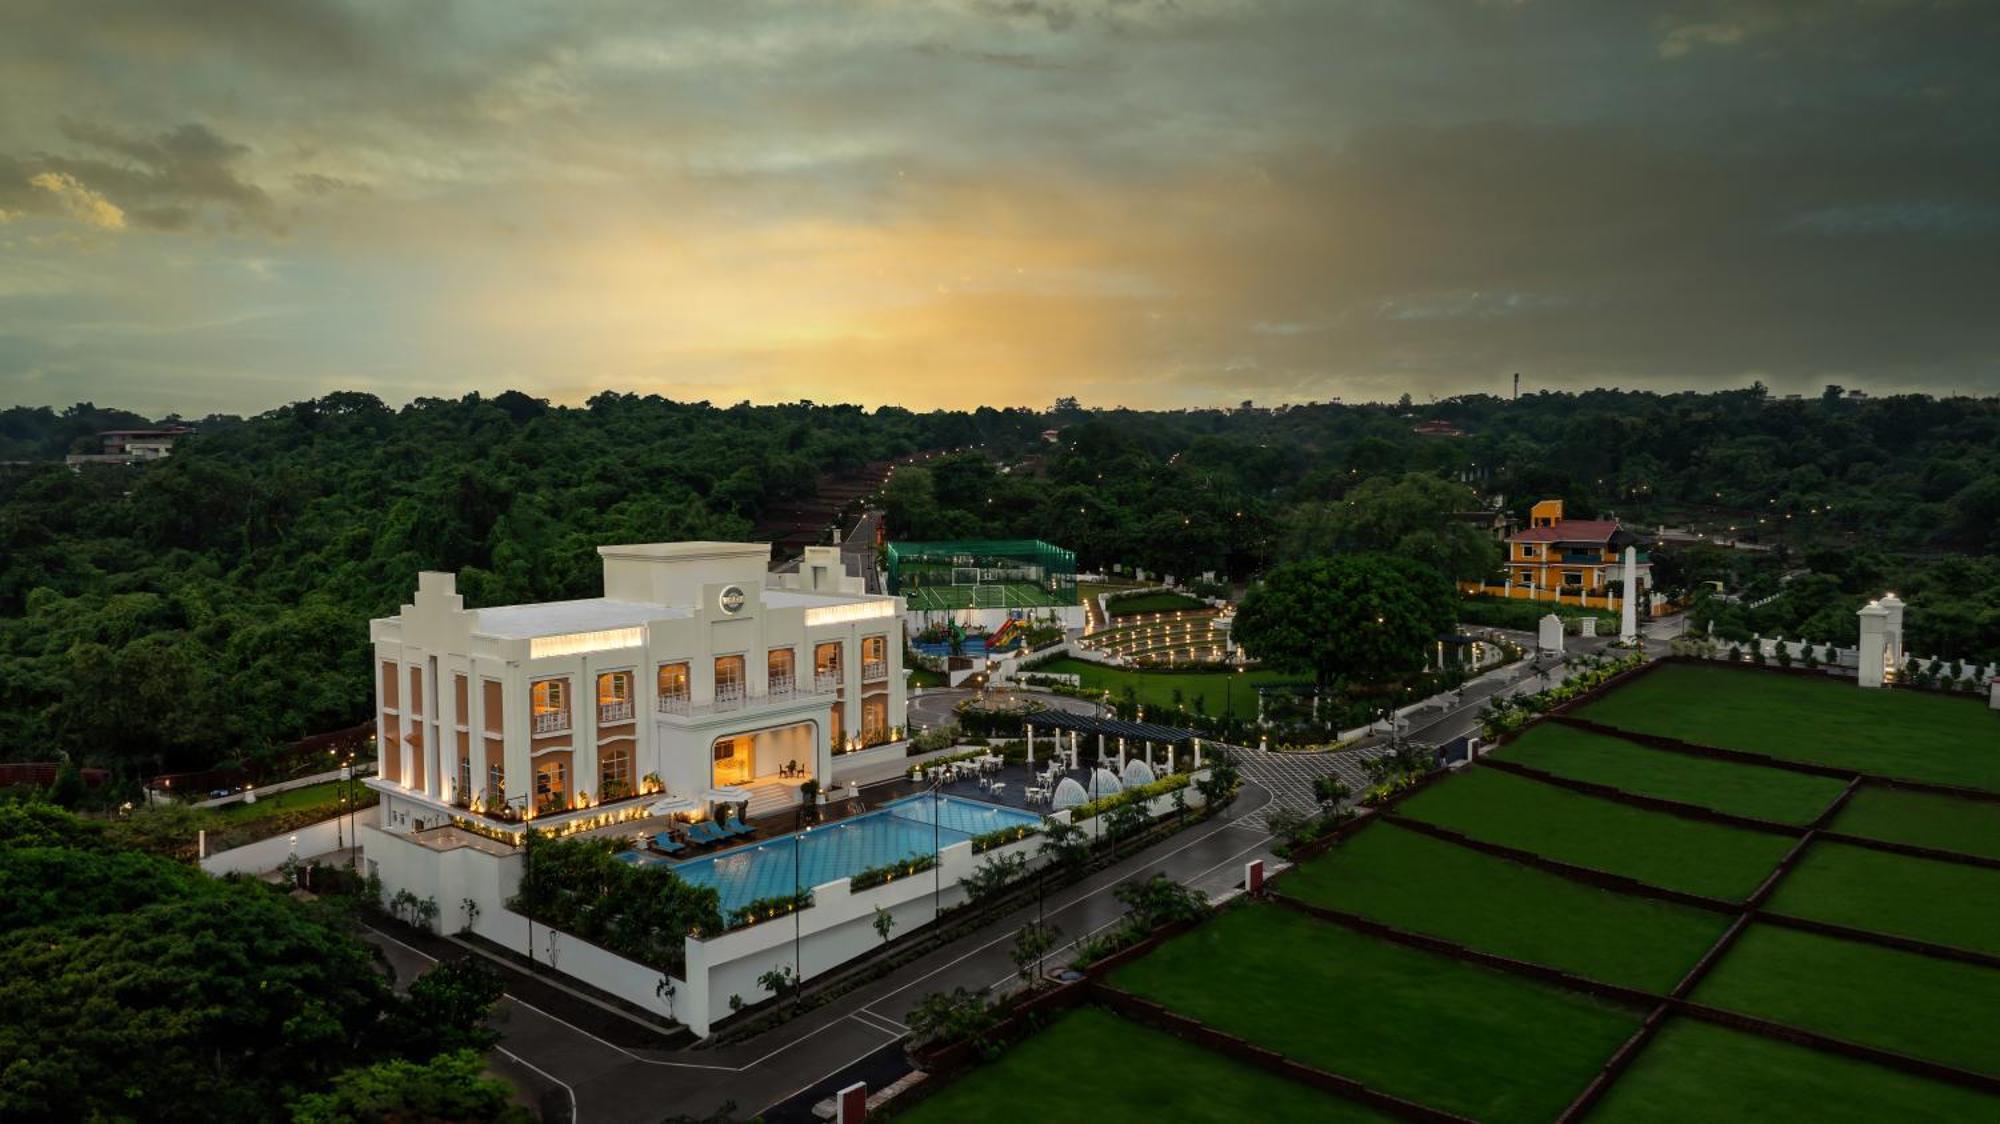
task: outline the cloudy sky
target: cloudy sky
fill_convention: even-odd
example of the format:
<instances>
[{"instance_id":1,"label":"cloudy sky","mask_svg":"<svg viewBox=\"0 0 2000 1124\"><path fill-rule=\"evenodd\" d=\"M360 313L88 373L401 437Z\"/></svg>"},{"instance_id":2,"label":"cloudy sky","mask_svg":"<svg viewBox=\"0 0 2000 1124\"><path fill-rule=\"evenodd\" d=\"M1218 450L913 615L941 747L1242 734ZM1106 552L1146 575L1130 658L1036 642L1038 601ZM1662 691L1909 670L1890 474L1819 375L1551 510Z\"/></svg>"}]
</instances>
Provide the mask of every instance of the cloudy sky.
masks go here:
<instances>
[{"instance_id":1,"label":"cloudy sky","mask_svg":"<svg viewBox=\"0 0 2000 1124\"><path fill-rule=\"evenodd\" d=\"M606 388L702 398L946 405L1085 402L1160 406L1498 391L1517 369L1529 386L1856 386L2000 393L2000 5L1983 0L797 0L565 0L543 4L430 0L9 0L0 49L0 404L94 401L147 411L250 412L330 389L368 389L390 400L517 387L569 402Z\"/></svg>"}]
</instances>

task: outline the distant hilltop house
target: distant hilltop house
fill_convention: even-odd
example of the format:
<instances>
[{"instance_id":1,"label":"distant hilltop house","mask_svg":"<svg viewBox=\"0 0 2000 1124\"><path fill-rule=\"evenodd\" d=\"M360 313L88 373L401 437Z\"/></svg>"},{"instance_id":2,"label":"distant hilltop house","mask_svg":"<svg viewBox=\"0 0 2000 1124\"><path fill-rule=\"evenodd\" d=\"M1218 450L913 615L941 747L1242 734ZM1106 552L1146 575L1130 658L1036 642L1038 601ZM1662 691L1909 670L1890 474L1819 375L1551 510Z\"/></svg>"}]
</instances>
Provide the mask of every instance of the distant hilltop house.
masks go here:
<instances>
[{"instance_id":1,"label":"distant hilltop house","mask_svg":"<svg viewBox=\"0 0 2000 1124\"><path fill-rule=\"evenodd\" d=\"M1490 535L1495 541L1506 542L1514 527L1514 519L1504 510L1483 510L1449 511L1445 517L1452 521L1471 525Z\"/></svg>"},{"instance_id":2,"label":"distant hilltop house","mask_svg":"<svg viewBox=\"0 0 2000 1124\"><path fill-rule=\"evenodd\" d=\"M169 456L176 441L192 431L186 426L170 426L161 428L113 430L102 431L96 435L101 445L100 450L94 453L72 454L66 457L66 464L77 465L94 463L107 464L125 464L163 459Z\"/></svg>"},{"instance_id":3,"label":"distant hilltop house","mask_svg":"<svg viewBox=\"0 0 2000 1124\"><path fill-rule=\"evenodd\" d=\"M1537 590L1545 589L1601 595L1611 581L1618 579L1624 548L1641 544L1637 536L1625 530L1617 520L1583 520L1566 518L1562 499L1545 499L1531 507L1529 527L1508 536L1507 577L1511 584ZM1637 566L1640 587L1650 587L1650 563L1641 551Z\"/></svg>"},{"instance_id":4,"label":"distant hilltop house","mask_svg":"<svg viewBox=\"0 0 2000 1124\"><path fill-rule=\"evenodd\" d=\"M1465 436L1465 432L1451 423L1440 419L1431 419L1419 423L1412 427L1412 431L1419 436L1434 437L1459 438Z\"/></svg>"}]
</instances>

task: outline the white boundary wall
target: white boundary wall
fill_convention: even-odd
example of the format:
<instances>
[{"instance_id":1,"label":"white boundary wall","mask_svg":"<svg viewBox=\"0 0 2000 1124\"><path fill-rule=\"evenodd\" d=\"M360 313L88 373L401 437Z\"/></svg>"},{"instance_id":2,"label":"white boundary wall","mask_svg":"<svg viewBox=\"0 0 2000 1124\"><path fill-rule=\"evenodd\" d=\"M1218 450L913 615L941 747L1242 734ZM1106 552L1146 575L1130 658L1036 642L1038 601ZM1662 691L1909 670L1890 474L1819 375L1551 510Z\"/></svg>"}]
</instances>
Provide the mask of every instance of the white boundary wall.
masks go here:
<instances>
[{"instance_id":1,"label":"white boundary wall","mask_svg":"<svg viewBox=\"0 0 2000 1124\"><path fill-rule=\"evenodd\" d=\"M218 876L232 874L259 875L278 869L294 853L302 860L334 851L345 834L346 822L329 819L280 835L209 855L201 859L199 866L204 872ZM357 821L356 831L364 830L368 825ZM296 851L291 842L295 836L297 840Z\"/></svg>"},{"instance_id":2,"label":"white boundary wall","mask_svg":"<svg viewBox=\"0 0 2000 1124\"><path fill-rule=\"evenodd\" d=\"M768 997L756 979L770 969L792 967L797 954L806 979L820 975L883 943L872 927L877 906L897 917L892 939L936 920L938 904L947 911L967 900L960 881L991 858L1019 854L1033 860L1042 840L1032 836L975 856L969 839L943 848L939 872L926 871L857 892L845 878L813 887L814 905L804 910L707 938L686 940L686 978L669 980L675 992L671 1007L658 993L663 973L541 924L533 927L536 959L597 988L664 1017L674 1017L702 1036L731 1012L729 997L737 995L748 1005ZM519 887L523 860L521 854L497 855L469 846L438 851L369 824L361 826L361 841L371 869L379 876L386 896L402 890L437 901L440 929L452 932L466 927L465 898L478 904L471 931L507 948L527 950L529 920L505 906ZM1173 810L1172 793L1152 799L1149 809L1156 818ZM1202 795L1192 785L1186 790L1189 808L1201 807ZM1093 832L1101 830L1101 816L1089 821Z\"/></svg>"}]
</instances>

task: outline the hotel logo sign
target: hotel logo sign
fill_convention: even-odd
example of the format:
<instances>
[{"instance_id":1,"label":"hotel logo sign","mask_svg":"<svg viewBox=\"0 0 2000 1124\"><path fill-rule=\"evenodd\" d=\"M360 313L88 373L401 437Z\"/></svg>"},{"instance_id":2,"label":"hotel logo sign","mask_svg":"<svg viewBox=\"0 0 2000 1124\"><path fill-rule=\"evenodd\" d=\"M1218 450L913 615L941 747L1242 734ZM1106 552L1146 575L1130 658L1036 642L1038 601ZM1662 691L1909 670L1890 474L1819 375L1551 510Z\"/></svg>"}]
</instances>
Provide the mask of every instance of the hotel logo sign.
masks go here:
<instances>
[{"instance_id":1,"label":"hotel logo sign","mask_svg":"<svg viewBox=\"0 0 2000 1124\"><path fill-rule=\"evenodd\" d=\"M734 615L740 612L744 608L746 601L746 595L740 586L731 585L722 589L719 595L719 607L724 614Z\"/></svg>"}]
</instances>

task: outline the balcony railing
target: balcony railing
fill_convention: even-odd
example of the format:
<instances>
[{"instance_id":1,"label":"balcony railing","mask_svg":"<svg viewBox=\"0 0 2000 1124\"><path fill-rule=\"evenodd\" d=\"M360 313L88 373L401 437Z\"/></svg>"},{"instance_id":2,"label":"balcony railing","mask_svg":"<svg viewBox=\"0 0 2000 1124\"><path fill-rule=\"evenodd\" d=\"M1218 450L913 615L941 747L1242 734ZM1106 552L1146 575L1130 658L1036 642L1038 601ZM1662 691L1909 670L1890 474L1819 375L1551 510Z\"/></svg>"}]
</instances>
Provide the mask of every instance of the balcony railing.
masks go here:
<instances>
[{"instance_id":1,"label":"balcony railing","mask_svg":"<svg viewBox=\"0 0 2000 1124\"><path fill-rule=\"evenodd\" d=\"M769 677L767 689L768 697L775 699L788 697L794 694L796 685L794 676L789 674L774 674Z\"/></svg>"},{"instance_id":2,"label":"balcony railing","mask_svg":"<svg viewBox=\"0 0 2000 1124\"><path fill-rule=\"evenodd\" d=\"M600 725L610 724L630 721L634 714L634 706L630 699L598 704L598 721Z\"/></svg>"},{"instance_id":3,"label":"balcony railing","mask_svg":"<svg viewBox=\"0 0 2000 1124\"><path fill-rule=\"evenodd\" d=\"M886 660L863 661L862 668L862 678L864 682L878 681L888 678L888 664Z\"/></svg>"},{"instance_id":4,"label":"balcony railing","mask_svg":"<svg viewBox=\"0 0 2000 1124\"><path fill-rule=\"evenodd\" d=\"M842 680L840 669L836 667L816 672L814 681L816 690L822 693L831 693L840 689Z\"/></svg>"},{"instance_id":5,"label":"balcony railing","mask_svg":"<svg viewBox=\"0 0 2000 1124\"><path fill-rule=\"evenodd\" d=\"M658 699L657 708L661 713L684 715L689 714L691 701L689 694L682 693L661 695Z\"/></svg>"},{"instance_id":6,"label":"balcony railing","mask_svg":"<svg viewBox=\"0 0 2000 1124\"><path fill-rule=\"evenodd\" d=\"M534 734L539 735L567 732L571 729L571 713L566 708L565 710L536 713L532 715L531 729Z\"/></svg>"},{"instance_id":7,"label":"balcony railing","mask_svg":"<svg viewBox=\"0 0 2000 1124\"><path fill-rule=\"evenodd\" d=\"M735 710L742 707L747 697L746 686L741 683L721 683L716 686L714 696L714 706L717 711Z\"/></svg>"}]
</instances>

